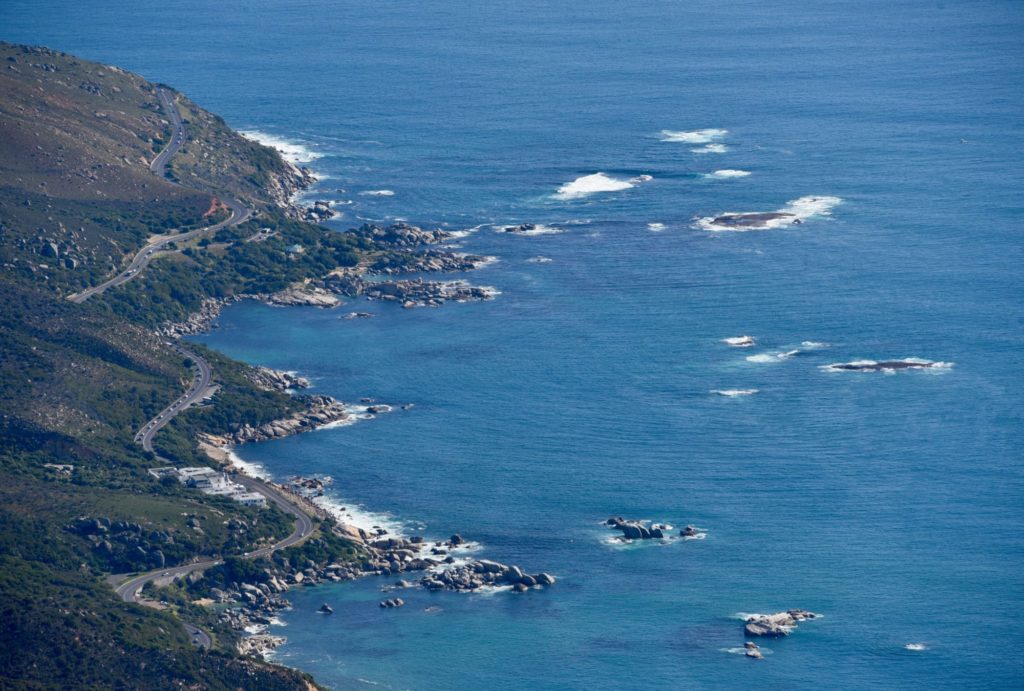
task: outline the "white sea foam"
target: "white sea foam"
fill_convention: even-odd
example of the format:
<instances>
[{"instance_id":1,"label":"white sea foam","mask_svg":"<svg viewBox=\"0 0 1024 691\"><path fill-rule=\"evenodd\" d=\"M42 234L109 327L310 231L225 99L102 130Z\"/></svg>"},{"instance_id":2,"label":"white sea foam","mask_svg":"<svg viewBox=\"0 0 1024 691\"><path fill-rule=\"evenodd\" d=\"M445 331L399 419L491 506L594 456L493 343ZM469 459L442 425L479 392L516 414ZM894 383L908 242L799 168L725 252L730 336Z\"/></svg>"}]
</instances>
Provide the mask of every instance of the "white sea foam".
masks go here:
<instances>
[{"instance_id":1,"label":"white sea foam","mask_svg":"<svg viewBox=\"0 0 1024 691\"><path fill-rule=\"evenodd\" d=\"M952 362L935 361L914 357L902 358L902 359L878 361L866 359L853 361L845 363L833 363L819 367L824 371L835 372L882 372L886 374L893 374L900 370L906 370L925 371L939 373L948 371L956 364Z\"/></svg>"},{"instance_id":2,"label":"white sea foam","mask_svg":"<svg viewBox=\"0 0 1024 691\"><path fill-rule=\"evenodd\" d=\"M784 207L772 212L726 212L722 214L700 218L696 221L696 226L704 230L742 232L777 228L802 223L809 218L830 216L833 208L842 202L841 198L833 196L806 196L791 201ZM777 217L753 221L744 225L737 225L736 221L746 217L754 217L761 214L780 214ZM721 221L725 217L729 217L731 222Z\"/></svg>"},{"instance_id":3,"label":"white sea foam","mask_svg":"<svg viewBox=\"0 0 1024 691\"><path fill-rule=\"evenodd\" d=\"M657 232L665 229L665 224L658 222L647 223L647 227L649 230Z\"/></svg>"},{"instance_id":4,"label":"white sea foam","mask_svg":"<svg viewBox=\"0 0 1024 691\"><path fill-rule=\"evenodd\" d=\"M377 190L369 190L358 193L362 196L384 196L389 197L395 195L395 191L388 189L381 189Z\"/></svg>"},{"instance_id":5,"label":"white sea foam","mask_svg":"<svg viewBox=\"0 0 1024 691\"><path fill-rule=\"evenodd\" d=\"M527 224L533 226L528 229L519 229L524 226L508 225L494 225L491 229L495 232L511 235L534 236L566 233L566 229L556 226L541 224ZM510 228L515 230L508 230Z\"/></svg>"},{"instance_id":6,"label":"white sea foam","mask_svg":"<svg viewBox=\"0 0 1024 691\"><path fill-rule=\"evenodd\" d=\"M303 143L286 139L255 130L243 130L238 133L246 138L277 150L286 160L294 164L309 163L322 157L321 153L315 151Z\"/></svg>"},{"instance_id":7,"label":"white sea foam","mask_svg":"<svg viewBox=\"0 0 1024 691\"><path fill-rule=\"evenodd\" d=\"M389 537L405 536L405 524L388 514L371 511L360 505L345 501L329 493L312 499L313 502L325 510L340 522L363 530L372 536L376 531L376 527L386 530Z\"/></svg>"},{"instance_id":8,"label":"white sea foam","mask_svg":"<svg viewBox=\"0 0 1024 691\"><path fill-rule=\"evenodd\" d=\"M464 238L475 233L488 224L481 224L467 229L451 231L445 231L449 233L449 240L456 240Z\"/></svg>"},{"instance_id":9,"label":"white sea foam","mask_svg":"<svg viewBox=\"0 0 1024 691\"><path fill-rule=\"evenodd\" d=\"M802 349L809 350L815 350L829 348L830 344L825 342L815 341L802 341L800 345Z\"/></svg>"},{"instance_id":10,"label":"white sea foam","mask_svg":"<svg viewBox=\"0 0 1024 691\"><path fill-rule=\"evenodd\" d=\"M705 146L693 149L691 151L698 154L722 154L728 152L728 147L723 144L719 144L709 144Z\"/></svg>"},{"instance_id":11,"label":"white sea foam","mask_svg":"<svg viewBox=\"0 0 1024 691\"><path fill-rule=\"evenodd\" d=\"M552 258L544 256L536 256L525 260L529 263L533 263L537 264L542 263L549 263L553 261Z\"/></svg>"},{"instance_id":12,"label":"white sea foam","mask_svg":"<svg viewBox=\"0 0 1024 691\"><path fill-rule=\"evenodd\" d=\"M640 183L646 182L652 179L650 175L643 175L626 180L609 176L602 172L580 177L559 187L554 197L563 200L576 199L598 193L613 192L629 189Z\"/></svg>"},{"instance_id":13,"label":"white sea foam","mask_svg":"<svg viewBox=\"0 0 1024 691\"><path fill-rule=\"evenodd\" d=\"M719 651L725 653L741 655L746 655L748 649L744 647L733 647L729 648L720 648ZM759 646L757 650L763 655L769 655L773 654L773 651Z\"/></svg>"},{"instance_id":14,"label":"white sea foam","mask_svg":"<svg viewBox=\"0 0 1024 691\"><path fill-rule=\"evenodd\" d=\"M721 140L728 134L728 130L711 128L692 131L680 131L662 130L661 135L661 140L665 142L669 142L693 144L706 144Z\"/></svg>"},{"instance_id":15,"label":"white sea foam","mask_svg":"<svg viewBox=\"0 0 1024 691\"><path fill-rule=\"evenodd\" d=\"M753 395L759 392L759 389L728 389L724 390L712 390L711 393L727 397L737 397Z\"/></svg>"},{"instance_id":16,"label":"white sea foam","mask_svg":"<svg viewBox=\"0 0 1024 691\"><path fill-rule=\"evenodd\" d=\"M270 480L270 475L262 465L250 462L243 459L232 449L227 449L229 459L231 466L237 468L247 475L261 479Z\"/></svg>"},{"instance_id":17,"label":"white sea foam","mask_svg":"<svg viewBox=\"0 0 1024 691\"><path fill-rule=\"evenodd\" d=\"M746 177L752 175L749 171L733 169L721 169L705 175L703 177L710 179L728 179Z\"/></svg>"},{"instance_id":18,"label":"white sea foam","mask_svg":"<svg viewBox=\"0 0 1024 691\"><path fill-rule=\"evenodd\" d=\"M922 643L908 643L903 648L909 651L924 651L928 649L928 646Z\"/></svg>"},{"instance_id":19,"label":"white sea foam","mask_svg":"<svg viewBox=\"0 0 1024 691\"><path fill-rule=\"evenodd\" d=\"M748 335L743 335L736 337L729 337L722 339L722 342L733 347L751 347L757 344L756 338Z\"/></svg>"}]
</instances>

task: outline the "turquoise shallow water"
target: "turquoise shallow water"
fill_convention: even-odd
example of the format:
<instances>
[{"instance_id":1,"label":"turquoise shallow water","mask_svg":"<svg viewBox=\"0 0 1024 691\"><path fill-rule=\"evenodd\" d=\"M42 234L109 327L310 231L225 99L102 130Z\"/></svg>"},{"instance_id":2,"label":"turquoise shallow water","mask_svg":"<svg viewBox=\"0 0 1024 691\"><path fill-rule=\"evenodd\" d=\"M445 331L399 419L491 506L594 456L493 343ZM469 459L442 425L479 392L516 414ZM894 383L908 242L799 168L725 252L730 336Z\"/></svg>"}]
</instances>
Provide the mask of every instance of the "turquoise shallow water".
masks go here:
<instances>
[{"instance_id":1,"label":"turquoise shallow water","mask_svg":"<svg viewBox=\"0 0 1024 691\"><path fill-rule=\"evenodd\" d=\"M249 447L242 454L277 475L330 473L336 495L438 538L457 531L483 543L481 555L558 575L557 587L523 596L402 593L409 605L398 611L378 610L380 579L293 592L279 657L337 688L649 688L818 687L1009 688L1022 684L1017 613L1022 603L1021 288L1022 17L1017 3L743 3L593 3L574 9L533 2L497 7L393 3L183 3L124 15L116 6L9 1L0 10L3 39L47 44L135 70L178 87L231 123L305 145L325 179L313 196L350 202L335 227L396 217L453 228L526 221L560 224L565 233L515 238L483 229L461 241L467 250L502 258L469 278L502 291L494 302L409 311L368 302L375 319L345 321L339 312L235 305L203 341L233 356L311 376L317 390L349 401L367 395L416 407L356 425ZM841 197L831 216L764 233L713 233L693 228L693 218L724 211L773 210L807 194ZM737 612L774 611L792 606L822 612L758 663L722 651L743 643ZM611 514L704 526L707 540L616 549L598 522ZM823 373L826 363L910 356L956 363L948 372ZM630 189L565 201L552 196L560 185L599 171L619 179L654 176ZM660 130L726 129L724 153L694 153L701 145L662 141ZM784 351L808 339L831 347L779 362L748 362L746 356ZM719 339L749 333L760 338L756 349L729 349ZM702 175L722 168L750 171L749 177L715 180ZM710 391L758 388L753 396L726 398ZM324 600L337 610L329 619L313 613Z\"/></svg>"}]
</instances>

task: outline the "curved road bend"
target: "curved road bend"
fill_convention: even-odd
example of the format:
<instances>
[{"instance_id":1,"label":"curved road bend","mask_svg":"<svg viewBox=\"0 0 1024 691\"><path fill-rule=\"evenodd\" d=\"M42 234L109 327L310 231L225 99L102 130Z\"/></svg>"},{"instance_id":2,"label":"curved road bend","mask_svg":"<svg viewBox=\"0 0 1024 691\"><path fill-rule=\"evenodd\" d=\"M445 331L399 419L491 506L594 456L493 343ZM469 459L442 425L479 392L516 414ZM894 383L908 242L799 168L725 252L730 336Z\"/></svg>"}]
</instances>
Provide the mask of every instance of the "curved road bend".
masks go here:
<instances>
[{"instance_id":1,"label":"curved road bend","mask_svg":"<svg viewBox=\"0 0 1024 691\"><path fill-rule=\"evenodd\" d=\"M98 285L68 296L70 301L81 304L94 295L131 280L147 267L153 257L171 243L188 241L202 234L215 232L225 227L241 224L250 218L252 212L234 199L223 199L224 204L230 208L230 216L225 220L211 226L201 228L184 233L154 236L136 253L127 267L117 275ZM157 92L162 107L171 121L173 128L172 139L150 164L151 172L166 178L166 166L171 157L181 148L185 138L184 127L179 113L171 98L165 89L158 87Z\"/></svg>"},{"instance_id":2,"label":"curved road bend","mask_svg":"<svg viewBox=\"0 0 1024 691\"><path fill-rule=\"evenodd\" d=\"M170 346L181 356L191 358L195 363L197 374L185 394L144 425L135 436L135 441L148 451L153 451L152 439L172 418L202 398L209 386L212 378L212 368L204 358L176 343L168 342ZM266 556L273 552L299 543L312 533L314 526L311 517L297 504L275 487L258 479L237 475L234 480L251 491L259 493L296 519L295 528L292 533L277 543L242 555L251 559ZM116 594L127 602L138 602L138 593L147 583L160 579L169 579L185 576L195 571L209 568L224 563L219 559L213 559L167 568L154 570L131 578L115 587ZM193 644L197 647L211 648L212 644L211 638L206 632L191 624L183 622Z\"/></svg>"}]
</instances>

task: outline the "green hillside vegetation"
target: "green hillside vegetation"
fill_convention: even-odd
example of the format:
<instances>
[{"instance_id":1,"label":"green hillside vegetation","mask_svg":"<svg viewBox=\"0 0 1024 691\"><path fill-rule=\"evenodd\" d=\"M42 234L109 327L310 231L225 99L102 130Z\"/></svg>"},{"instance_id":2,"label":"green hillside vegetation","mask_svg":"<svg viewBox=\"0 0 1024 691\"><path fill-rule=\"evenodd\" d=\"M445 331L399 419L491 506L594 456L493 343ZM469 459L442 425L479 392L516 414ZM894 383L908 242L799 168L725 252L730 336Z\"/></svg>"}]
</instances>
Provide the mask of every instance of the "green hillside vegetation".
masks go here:
<instances>
[{"instance_id":1,"label":"green hillside vegetation","mask_svg":"<svg viewBox=\"0 0 1024 691\"><path fill-rule=\"evenodd\" d=\"M148 166L171 133L154 85L137 75L52 50L0 43L0 299L5 304L0 313L0 602L6 622L0 635L0 686L38 688L308 688L309 679L296 672L237 656L226 631L211 652L194 649L173 610L159 611L120 601L107 581L109 576L175 565L213 556L231 559L282 538L292 531L292 519L276 508L256 509L188 489L174 481L159 481L146 471L164 461L134 443L134 433L186 389L193 372L154 330L165 321L183 319L207 298L276 291L295 281L361 262L377 251L364 240L294 220L282 203L302 181L302 174L272 150L240 137L218 118L172 90L186 124L187 144L170 160L173 183L153 175ZM298 411L303 399L253 387L246 365L205 349L218 389L208 402L176 417L155 439L159 455L177 464L209 464L196 448L196 434L229 432L241 424L257 425ZM150 236L213 223L217 199L239 199L255 212L254 220L178 247L129 282L77 305L65 296L110 277ZM273 558L357 559L347 542L324 533ZM210 617L185 597L174 609L203 623ZM248 242L263 227L275 232L259 242ZM303 246L301 254L286 251L294 243Z\"/></svg>"}]
</instances>

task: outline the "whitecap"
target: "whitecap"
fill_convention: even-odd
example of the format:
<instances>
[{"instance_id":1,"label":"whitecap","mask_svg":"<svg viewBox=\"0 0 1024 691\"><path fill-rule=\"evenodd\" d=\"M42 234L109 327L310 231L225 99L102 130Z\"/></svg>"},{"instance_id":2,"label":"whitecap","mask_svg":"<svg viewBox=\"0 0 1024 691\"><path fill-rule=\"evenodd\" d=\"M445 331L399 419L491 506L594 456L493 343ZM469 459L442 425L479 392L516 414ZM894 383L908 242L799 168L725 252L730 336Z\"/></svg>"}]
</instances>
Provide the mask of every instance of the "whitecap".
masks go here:
<instances>
[{"instance_id":1,"label":"whitecap","mask_svg":"<svg viewBox=\"0 0 1024 691\"><path fill-rule=\"evenodd\" d=\"M455 240L464 238L476 232L488 224L479 224L479 225L464 229L461 230L447 231L449 240Z\"/></svg>"},{"instance_id":2,"label":"whitecap","mask_svg":"<svg viewBox=\"0 0 1024 691\"><path fill-rule=\"evenodd\" d=\"M564 200L576 199L597 193L614 192L629 189L642 182L650 181L651 176L640 176L627 180L611 177L602 172L598 172L590 175L582 176L559 187L554 196L559 199Z\"/></svg>"},{"instance_id":3,"label":"whitecap","mask_svg":"<svg viewBox=\"0 0 1024 691\"><path fill-rule=\"evenodd\" d=\"M665 229L665 224L658 222L647 223L647 227L649 230L657 232Z\"/></svg>"},{"instance_id":4,"label":"whitecap","mask_svg":"<svg viewBox=\"0 0 1024 691\"><path fill-rule=\"evenodd\" d=\"M928 646L922 643L909 643L903 646L905 650L918 652L927 650Z\"/></svg>"},{"instance_id":5,"label":"whitecap","mask_svg":"<svg viewBox=\"0 0 1024 691\"><path fill-rule=\"evenodd\" d=\"M752 175L749 171L734 169L721 169L708 174L704 174L703 178L710 179L729 179L746 177Z\"/></svg>"},{"instance_id":6,"label":"whitecap","mask_svg":"<svg viewBox=\"0 0 1024 691\"><path fill-rule=\"evenodd\" d=\"M708 144L708 145L690 150L694 153L701 154L722 154L728 152L728 147L723 144Z\"/></svg>"},{"instance_id":7,"label":"whitecap","mask_svg":"<svg viewBox=\"0 0 1024 691\"><path fill-rule=\"evenodd\" d=\"M755 337L747 335L742 335L742 336L722 338L722 342L733 347L751 347L757 344L757 341Z\"/></svg>"},{"instance_id":8,"label":"whitecap","mask_svg":"<svg viewBox=\"0 0 1024 691\"><path fill-rule=\"evenodd\" d=\"M358 193L362 196L378 196L385 197L395 196L395 191L388 189L381 189L377 190L369 190Z\"/></svg>"},{"instance_id":9,"label":"whitecap","mask_svg":"<svg viewBox=\"0 0 1024 691\"><path fill-rule=\"evenodd\" d=\"M511 235L534 236L565 233L565 229L555 226L542 224L528 223L530 224L512 225L497 225L493 226L494 232L503 233Z\"/></svg>"},{"instance_id":10,"label":"whitecap","mask_svg":"<svg viewBox=\"0 0 1024 691\"><path fill-rule=\"evenodd\" d=\"M829 348L830 344L825 342L817 341L811 341L802 341L800 345L803 349L814 350Z\"/></svg>"},{"instance_id":11,"label":"whitecap","mask_svg":"<svg viewBox=\"0 0 1024 691\"><path fill-rule=\"evenodd\" d=\"M533 263L537 264L544 263L549 263L553 261L553 259L549 257L543 256L536 256L525 260L529 263Z\"/></svg>"},{"instance_id":12,"label":"whitecap","mask_svg":"<svg viewBox=\"0 0 1024 691\"><path fill-rule=\"evenodd\" d=\"M661 140L665 142L670 142L694 144L705 144L723 139L728 134L728 130L720 129L710 128L692 131L680 131L662 130L661 135Z\"/></svg>"},{"instance_id":13,"label":"whitecap","mask_svg":"<svg viewBox=\"0 0 1024 691\"><path fill-rule=\"evenodd\" d=\"M745 655L748 651L747 647L732 647L728 648L720 648L719 651L725 653L741 655ZM763 655L771 655L772 651L766 648L760 646L756 649Z\"/></svg>"},{"instance_id":14,"label":"whitecap","mask_svg":"<svg viewBox=\"0 0 1024 691\"><path fill-rule=\"evenodd\" d=\"M243 130L238 133L250 140L275 149L288 161L294 164L309 163L324 156L322 154L313 150L303 143L286 139L255 130Z\"/></svg>"},{"instance_id":15,"label":"whitecap","mask_svg":"<svg viewBox=\"0 0 1024 691\"><path fill-rule=\"evenodd\" d=\"M775 211L765 212L727 212L714 216L699 218L696 222L696 226L704 230L741 232L770 229L799 224L810 218L829 216L833 208L842 202L841 198L833 196L806 196L788 202L786 206Z\"/></svg>"},{"instance_id":16,"label":"whitecap","mask_svg":"<svg viewBox=\"0 0 1024 691\"><path fill-rule=\"evenodd\" d=\"M724 390L711 390L711 393L727 397L736 397L753 395L759 392L759 389L728 389Z\"/></svg>"}]
</instances>

